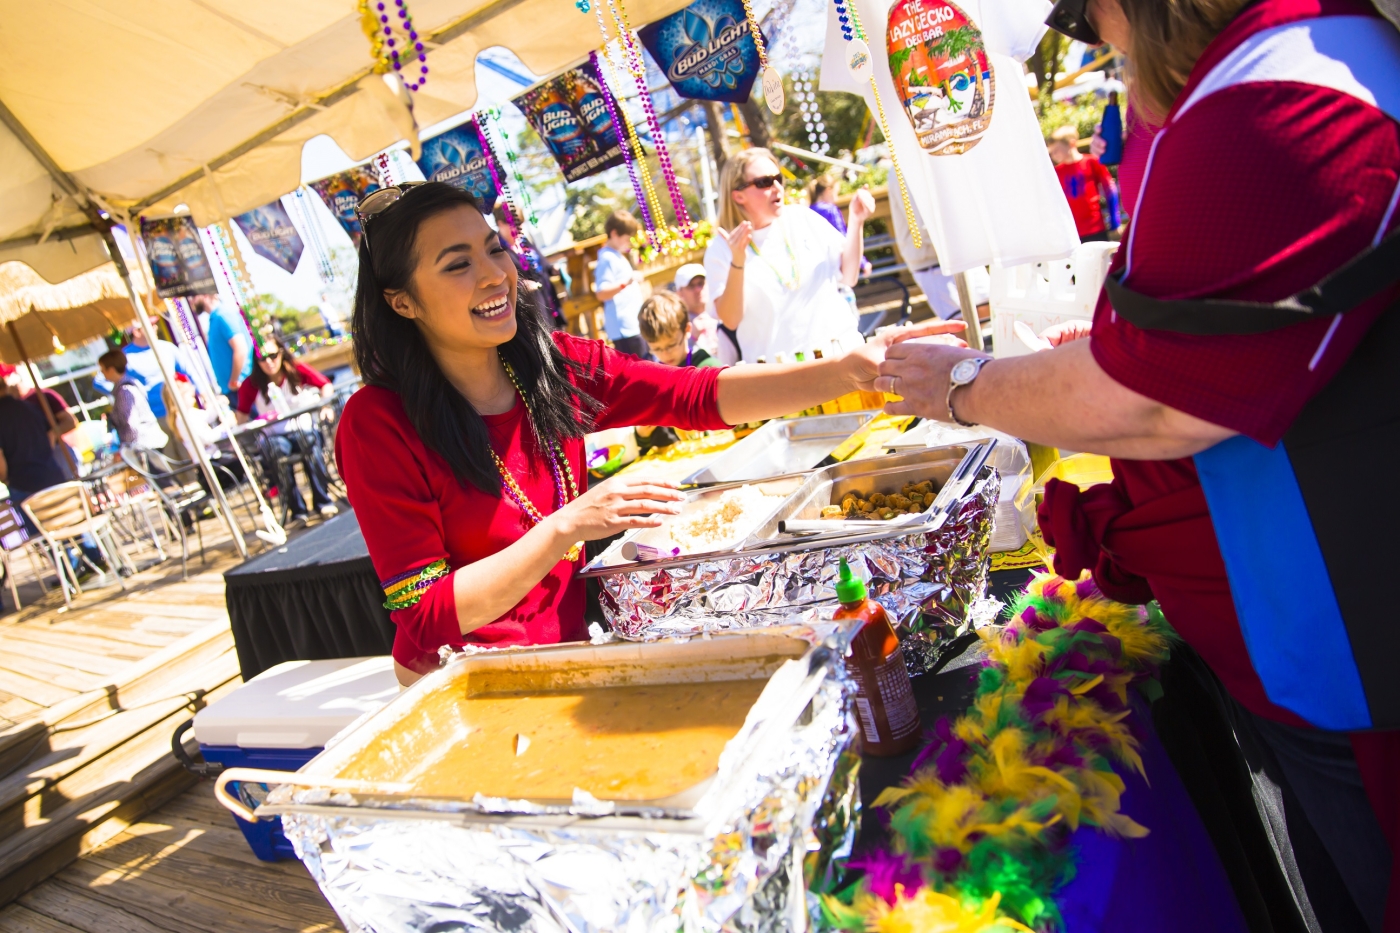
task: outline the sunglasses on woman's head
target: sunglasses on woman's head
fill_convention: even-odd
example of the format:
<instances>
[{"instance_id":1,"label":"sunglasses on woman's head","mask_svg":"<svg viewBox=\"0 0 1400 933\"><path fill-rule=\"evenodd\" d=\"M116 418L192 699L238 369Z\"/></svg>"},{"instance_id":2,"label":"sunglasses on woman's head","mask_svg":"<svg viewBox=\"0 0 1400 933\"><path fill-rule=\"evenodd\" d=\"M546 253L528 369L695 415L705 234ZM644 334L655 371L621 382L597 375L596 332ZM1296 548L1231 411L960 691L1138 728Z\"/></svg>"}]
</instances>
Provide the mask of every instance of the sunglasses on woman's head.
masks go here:
<instances>
[{"instance_id":1,"label":"sunglasses on woman's head","mask_svg":"<svg viewBox=\"0 0 1400 933\"><path fill-rule=\"evenodd\" d=\"M361 229L361 236L365 239L367 251L369 249L368 234L368 222L381 215L397 203L411 190L426 183L421 181L410 181L377 189L360 200L354 210Z\"/></svg>"},{"instance_id":2,"label":"sunglasses on woman's head","mask_svg":"<svg viewBox=\"0 0 1400 933\"><path fill-rule=\"evenodd\" d=\"M1050 28L1074 40L1081 41L1091 46L1100 44L1102 40L1087 17L1088 0L1057 0L1046 22Z\"/></svg>"},{"instance_id":3,"label":"sunglasses on woman's head","mask_svg":"<svg viewBox=\"0 0 1400 933\"><path fill-rule=\"evenodd\" d=\"M749 187L755 187L761 190L766 190L781 182L781 174L773 174L775 175L763 176L747 180L743 183L737 186L736 190L743 190Z\"/></svg>"}]
</instances>

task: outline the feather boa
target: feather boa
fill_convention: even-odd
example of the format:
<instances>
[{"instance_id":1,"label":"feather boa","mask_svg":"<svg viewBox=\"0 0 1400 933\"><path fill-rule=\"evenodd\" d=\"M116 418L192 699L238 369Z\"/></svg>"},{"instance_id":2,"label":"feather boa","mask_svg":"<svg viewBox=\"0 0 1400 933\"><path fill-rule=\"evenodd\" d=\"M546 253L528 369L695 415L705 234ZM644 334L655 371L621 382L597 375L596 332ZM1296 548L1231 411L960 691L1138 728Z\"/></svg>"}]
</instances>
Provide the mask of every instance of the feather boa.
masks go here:
<instances>
[{"instance_id":1,"label":"feather boa","mask_svg":"<svg viewBox=\"0 0 1400 933\"><path fill-rule=\"evenodd\" d=\"M1105 599L1090 578L1073 583L1057 576L1037 575L1009 611L1007 623L980 632L987 653L971 709L955 722L941 719L902 786L887 788L875 802L888 813L892 848L851 862L864 876L847 890L823 896L823 917L830 928L881 933L967 933L1057 928L1061 919L1053 896L1074 876L1074 855L1068 843L1072 831L1085 824L1119 837L1139 838L1149 831L1119 811L1125 785L1115 768L1143 772L1129 701L1129 687L1152 684L1169 653L1171 631L1154 607L1134 607Z\"/></svg>"}]
</instances>

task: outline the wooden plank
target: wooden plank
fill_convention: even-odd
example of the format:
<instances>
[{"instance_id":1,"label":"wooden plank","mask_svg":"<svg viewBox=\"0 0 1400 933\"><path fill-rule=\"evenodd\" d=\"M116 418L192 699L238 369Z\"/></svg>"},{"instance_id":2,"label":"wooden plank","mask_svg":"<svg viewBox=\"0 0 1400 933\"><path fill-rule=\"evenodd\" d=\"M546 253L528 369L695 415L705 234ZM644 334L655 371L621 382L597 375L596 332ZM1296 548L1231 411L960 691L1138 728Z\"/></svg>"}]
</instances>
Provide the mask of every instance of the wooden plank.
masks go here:
<instances>
[{"instance_id":1,"label":"wooden plank","mask_svg":"<svg viewBox=\"0 0 1400 933\"><path fill-rule=\"evenodd\" d=\"M56 685L44 680L21 673L11 672L0 668L0 689L13 696L19 696L46 707L76 695L78 691Z\"/></svg>"},{"instance_id":2,"label":"wooden plank","mask_svg":"<svg viewBox=\"0 0 1400 933\"><path fill-rule=\"evenodd\" d=\"M200 620L205 622L228 621L227 609L222 606L216 607L187 604L171 605L144 599L125 600L119 607L112 607L128 614L161 617L188 620Z\"/></svg>"},{"instance_id":3,"label":"wooden plank","mask_svg":"<svg viewBox=\"0 0 1400 933\"><path fill-rule=\"evenodd\" d=\"M23 626L8 630L0 636L0 646L16 643L40 645L55 645L78 650L87 649L101 651L109 656L121 653L135 653L136 660L165 645L169 640L141 632L133 627L99 626L77 622L69 623L66 619L64 623L38 628Z\"/></svg>"},{"instance_id":4,"label":"wooden plank","mask_svg":"<svg viewBox=\"0 0 1400 933\"><path fill-rule=\"evenodd\" d=\"M60 876L48 881L23 896L18 903L35 912L58 920L86 933L181 933L189 927L181 926L159 926L144 917L139 902L120 906L92 897L83 886L69 884Z\"/></svg>"},{"instance_id":5,"label":"wooden plank","mask_svg":"<svg viewBox=\"0 0 1400 933\"><path fill-rule=\"evenodd\" d=\"M96 639L87 649L62 643L57 632L39 643L29 640L0 637L0 662L11 669L37 661L63 666L73 671L101 677L111 677L149 652L139 648L133 655L130 646L104 645ZM125 648L125 658L111 656L104 649L109 646Z\"/></svg>"},{"instance_id":6,"label":"wooden plank","mask_svg":"<svg viewBox=\"0 0 1400 933\"><path fill-rule=\"evenodd\" d=\"M61 833L51 834L48 847L37 847L34 854L0 879L0 905L7 904L88 852L100 845L189 787L195 778L174 762L172 757L170 764L144 775L148 780L136 788L123 787L124 797L115 801L99 818L78 826L77 830L65 836Z\"/></svg>"},{"instance_id":7,"label":"wooden plank","mask_svg":"<svg viewBox=\"0 0 1400 933\"><path fill-rule=\"evenodd\" d=\"M162 925L179 924L179 928L214 931L237 930L295 933L332 929L334 920L319 917L291 918L267 909L257 892L269 891L269 887L241 877L240 871L226 877L210 877L200 871L191 874L176 867L169 871L158 871L163 866L149 866L135 872L107 863L98 854L78 860L62 874L65 882L85 887L92 897L119 908L138 898L143 915ZM231 896L232 891L247 891L243 897Z\"/></svg>"},{"instance_id":8,"label":"wooden plank","mask_svg":"<svg viewBox=\"0 0 1400 933\"><path fill-rule=\"evenodd\" d=\"M60 631L66 635L79 636L93 636L121 641L136 645L143 645L152 650L164 647L171 639L167 637L143 632L135 628L135 620L131 620L131 625L117 625L110 619L105 619L100 625L74 619L64 618L61 623L54 623L42 632L31 625L16 626L4 631L4 636L33 639L46 637L47 631Z\"/></svg>"},{"instance_id":9,"label":"wooden plank","mask_svg":"<svg viewBox=\"0 0 1400 933\"><path fill-rule=\"evenodd\" d=\"M175 726L190 714L182 708L100 759L100 767L83 768L25 802L25 811L42 815L41 821L18 832L13 829L15 807L6 811L6 829L0 837L0 904L6 903L37 880L27 868L27 863L56 851L70 851L69 860L81 853L71 844L142 796L146 788L160 785L173 774L185 779L181 790L193 780L169 753L169 738ZM232 689L232 683L209 694L212 699ZM151 808L142 806L126 824L145 814ZM16 891L15 877L26 882ZM126 825L119 825L113 832L120 832Z\"/></svg>"},{"instance_id":10,"label":"wooden plank","mask_svg":"<svg viewBox=\"0 0 1400 933\"><path fill-rule=\"evenodd\" d=\"M0 913L0 933L85 933L67 924L19 905L12 905Z\"/></svg>"}]
</instances>

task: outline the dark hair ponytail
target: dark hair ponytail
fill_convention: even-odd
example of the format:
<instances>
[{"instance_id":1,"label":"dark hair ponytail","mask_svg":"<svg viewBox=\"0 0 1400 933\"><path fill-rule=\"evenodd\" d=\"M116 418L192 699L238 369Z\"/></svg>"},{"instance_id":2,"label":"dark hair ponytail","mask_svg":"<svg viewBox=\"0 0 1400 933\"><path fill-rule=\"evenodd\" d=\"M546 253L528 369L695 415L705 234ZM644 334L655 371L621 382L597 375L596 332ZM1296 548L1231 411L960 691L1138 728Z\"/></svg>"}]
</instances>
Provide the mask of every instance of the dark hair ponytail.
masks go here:
<instances>
[{"instance_id":1,"label":"dark hair ponytail","mask_svg":"<svg viewBox=\"0 0 1400 933\"><path fill-rule=\"evenodd\" d=\"M397 314L384 298L384 291L410 290L417 262L416 237L423 222L440 213L465 206L481 212L480 204L471 194L447 184L431 182L409 189L401 200L370 221L359 245L359 276L352 323L355 357L365 384L389 389L399 394L407 416L425 445L443 457L458 479L494 496L501 496L501 481L492 456L486 423L469 402L447 380L414 322ZM569 374L588 376L579 364L564 357L551 337L537 290L517 286L516 334L498 349L502 359L510 364L532 408L534 425L543 447L585 435L599 404L570 380Z\"/></svg>"}]
</instances>

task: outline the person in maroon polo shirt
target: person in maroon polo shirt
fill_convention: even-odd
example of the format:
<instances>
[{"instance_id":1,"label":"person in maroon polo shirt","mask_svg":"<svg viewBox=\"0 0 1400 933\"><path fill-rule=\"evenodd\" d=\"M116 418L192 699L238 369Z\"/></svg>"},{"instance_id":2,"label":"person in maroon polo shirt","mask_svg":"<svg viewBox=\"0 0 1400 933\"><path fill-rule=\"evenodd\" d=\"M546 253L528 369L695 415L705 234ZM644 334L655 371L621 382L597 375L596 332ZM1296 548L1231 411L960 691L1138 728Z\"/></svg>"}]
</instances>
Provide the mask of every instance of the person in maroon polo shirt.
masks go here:
<instances>
[{"instance_id":1,"label":"person in maroon polo shirt","mask_svg":"<svg viewBox=\"0 0 1400 933\"><path fill-rule=\"evenodd\" d=\"M1056 570L1073 578L1088 569L1108 594L1136 603L1155 598L1176 630L1206 660L1236 703L1239 719L1268 745L1371 930L1400 929L1396 898L1387 911L1394 848L1400 840L1400 744L1394 731L1369 731L1365 717L1314 715L1350 685L1319 675L1307 637L1291 644L1293 671L1275 667L1284 633L1242 629L1240 578L1226 573L1234 525L1212 521L1218 501L1208 502L1201 474L1218 463L1211 453L1248 443L1265 460L1369 337L1400 293L1395 277L1346 310L1259 332L1185 332L1131 324L1103 292L1091 327L1066 327L1047 335L1056 347L1036 355L980 363L986 354L913 340L891 348L876 387L905 397L893 410L943 420L985 424L1038 443L1111 456L1115 481L1086 491L1059 485L1047 491L1041 526L1057 550ZM1134 66L1133 105L1161 126L1131 187L1132 219L1109 275L1137 295L1179 301L1275 302L1310 288L1355 258L1376 250L1400 225L1400 34L1364 0L1087 0L1087 19L1099 36L1127 54ZM1286 569L1299 555L1264 546L1253 555ZM1294 571L1298 598L1327 581ZM1311 697L1278 690L1279 679L1311 685Z\"/></svg>"}]
</instances>

